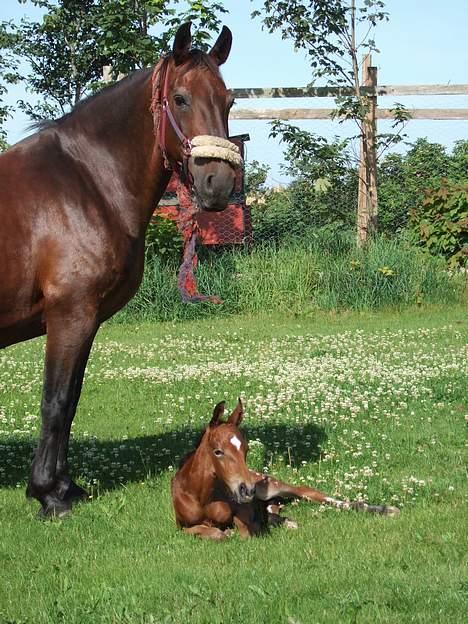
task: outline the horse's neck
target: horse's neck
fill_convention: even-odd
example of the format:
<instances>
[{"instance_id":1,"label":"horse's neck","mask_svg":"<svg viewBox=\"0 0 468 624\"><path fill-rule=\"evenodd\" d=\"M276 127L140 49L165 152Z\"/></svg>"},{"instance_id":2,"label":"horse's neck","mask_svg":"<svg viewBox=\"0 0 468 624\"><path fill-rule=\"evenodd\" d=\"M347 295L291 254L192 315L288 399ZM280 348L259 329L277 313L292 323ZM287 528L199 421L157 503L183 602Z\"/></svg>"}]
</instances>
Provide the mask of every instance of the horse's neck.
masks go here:
<instances>
[{"instance_id":1,"label":"horse's neck","mask_svg":"<svg viewBox=\"0 0 468 624\"><path fill-rule=\"evenodd\" d=\"M164 167L161 153L156 144L153 119L149 109L151 101L151 72L147 71L125 80L95 97L74 112L70 117L67 123L68 148L80 162L86 166L108 203L127 220L130 228L146 226L156 205L164 191L170 176Z\"/></svg>"},{"instance_id":2,"label":"horse's neck","mask_svg":"<svg viewBox=\"0 0 468 624\"><path fill-rule=\"evenodd\" d=\"M184 468L186 468L186 478L190 481L193 492L202 504L206 504L211 497L215 486L216 478L210 454L204 445L204 439L194 452Z\"/></svg>"}]
</instances>

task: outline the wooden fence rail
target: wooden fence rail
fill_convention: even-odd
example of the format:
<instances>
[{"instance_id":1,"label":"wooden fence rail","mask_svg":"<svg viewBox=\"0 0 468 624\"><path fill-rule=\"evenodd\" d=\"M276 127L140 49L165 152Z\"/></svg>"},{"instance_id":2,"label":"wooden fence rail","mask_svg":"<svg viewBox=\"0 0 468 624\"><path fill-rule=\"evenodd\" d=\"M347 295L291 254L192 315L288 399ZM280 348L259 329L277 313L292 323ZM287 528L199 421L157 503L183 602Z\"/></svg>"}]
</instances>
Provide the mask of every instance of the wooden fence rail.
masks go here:
<instances>
[{"instance_id":1,"label":"wooden fence rail","mask_svg":"<svg viewBox=\"0 0 468 624\"><path fill-rule=\"evenodd\" d=\"M286 120L312 119L315 120L330 120L332 114L334 109L328 108L258 109L237 109L234 107L230 113L230 119L237 120L271 120L275 119ZM468 108L437 109L431 108L416 108L418 109L406 108L413 119L440 120L468 120ZM393 117L391 109L385 108L381 109L377 107L376 116L377 119L392 119Z\"/></svg>"},{"instance_id":2,"label":"wooden fence rail","mask_svg":"<svg viewBox=\"0 0 468 624\"><path fill-rule=\"evenodd\" d=\"M342 95L354 95L353 89L346 87L334 87L330 86L316 87L282 87L260 88L236 88L231 90L237 99L277 98L332 97L336 97ZM468 95L468 84L450 84L444 85L436 84L434 85L378 85L375 89L371 87L362 87L362 93L367 95L388 96L431 95Z\"/></svg>"},{"instance_id":3,"label":"wooden fence rail","mask_svg":"<svg viewBox=\"0 0 468 624\"><path fill-rule=\"evenodd\" d=\"M232 90L236 99L301 98L311 97L318 98L355 95L352 88L324 86L322 87L305 87L237 88ZM268 108L256 109L238 108L234 107L231 111L230 118L236 120L297 120L301 119L320 120L329 120L334 109L328 108L292 108L276 109ZM437 84L433 85L378 85L374 87L361 86L361 93L370 96L405 96L416 95L420 96L437 95L468 95L468 84ZM437 120L468 120L468 108L415 108L407 107L412 119ZM390 108L376 108L376 119L393 119L393 114Z\"/></svg>"}]
</instances>

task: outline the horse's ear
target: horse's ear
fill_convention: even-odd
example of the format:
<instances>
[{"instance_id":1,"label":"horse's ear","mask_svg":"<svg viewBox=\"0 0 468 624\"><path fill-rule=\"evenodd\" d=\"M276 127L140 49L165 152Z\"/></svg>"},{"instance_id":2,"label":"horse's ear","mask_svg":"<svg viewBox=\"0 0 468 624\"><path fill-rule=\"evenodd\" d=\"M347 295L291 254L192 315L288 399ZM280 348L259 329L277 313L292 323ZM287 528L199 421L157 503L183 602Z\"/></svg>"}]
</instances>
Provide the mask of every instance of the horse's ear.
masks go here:
<instances>
[{"instance_id":1,"label":"horse's ear","mask_svg":"<svg viewBox=\"0 0 468 624\"><path fill-rule=\"evenodd\" d=\"M243 407L242 403L240 398L238 398L238 402L234 410L230 416L228 420L229 423L234 425L237 426L241 423L244 414Z\"/></svg>"},{"instance_id":2,"label":"horse's ear","mask_svg":"<svg viewBox=\"0 0 468 624\"><path fill-rule=\"evenodd\" d=\"M228 27L223 26L222 30L218 38L213 47L209 53L218 66L222 65L227 59L229 55L231 49L232 41L232 33Z\"/></svg>"},{"instance_id":3,"label":"horse's ear","mask_svg":"<svg viewBox=\"0 0 468 624\"><path fill-rule=\"evenodd\" d=\"M222 401L215 406L212 417L210 421L209 426L212 427L217 426L221 421L221 417L223 416L225 408L225 403L226 402Z\"/></svg>"},{"instance_id":4,"label":"horse's ear","mask_svg":"<svg viewBox=\"0 0 468 624\"><path fill-rule=\"evenodd\" d=\"M187 22L180 26L176 33L172 49L173 55L176 65L181 64L186 58L190 50L192 41L191 36L191 22Z\"/></svg>"}]
</instances>

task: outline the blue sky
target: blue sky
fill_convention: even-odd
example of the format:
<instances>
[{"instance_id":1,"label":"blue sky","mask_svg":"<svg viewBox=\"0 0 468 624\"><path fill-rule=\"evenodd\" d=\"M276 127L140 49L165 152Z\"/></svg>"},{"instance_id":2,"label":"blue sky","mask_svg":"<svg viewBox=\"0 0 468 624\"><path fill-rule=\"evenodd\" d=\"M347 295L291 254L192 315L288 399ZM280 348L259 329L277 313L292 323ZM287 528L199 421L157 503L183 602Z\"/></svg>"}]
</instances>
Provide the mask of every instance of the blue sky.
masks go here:
<instances>
[{"instance_id":1,"label":"blue sky","mask_svg":"<svg viewBox=\"0 0 468 624\"><path fill-rule=\"evenodd\" d=\"M378 66L380 84L409 84L468 83L468 58L466 42L466 26L468 22L468 2L464 0L450 0L444 3L439 0L388 0L386 7L391 20L378 26L375 37L380 53L373 58L373 64ZM280 36L262 31L260 19L251 20L251 10L261 7L262 2L246 0L224 0L224 6L230 11L223 19L233 32L233 46L230 58L222 70L229 87L303 86L311 82L311 73L303 53L295 53L290 42L281 40ZM249 156L272 165L272 183L284 181L280 170L281 149L276 142L268 138L268 123L259 121L231 122L231 132L250 132ZM468 122L452 121L437 122L413 121L408 125L408 133L412 140L421 135L450 146L458 138L468 139ZM436 97L397 98L409 107L429 107L449 108L468 107L468 96L440 96ZM37 16L40 12L33 7L18 4L17 0L0 0L0 19L19 21L22 15ZM239 106L279 107L330 106L330 101L313 100L274 101L239 101ZM299 125L329 137L339 133L349 134L353 130L327 121L307 121ZM24 136L27 120L18 113L8 124L9 140L15 142ZM18 87L10 92L11 104L24 95ZM381 98L380 105L385 106L394 103ZM386 131L385 122L381 122L380 131Z\"/></svg>"}]
</instances>

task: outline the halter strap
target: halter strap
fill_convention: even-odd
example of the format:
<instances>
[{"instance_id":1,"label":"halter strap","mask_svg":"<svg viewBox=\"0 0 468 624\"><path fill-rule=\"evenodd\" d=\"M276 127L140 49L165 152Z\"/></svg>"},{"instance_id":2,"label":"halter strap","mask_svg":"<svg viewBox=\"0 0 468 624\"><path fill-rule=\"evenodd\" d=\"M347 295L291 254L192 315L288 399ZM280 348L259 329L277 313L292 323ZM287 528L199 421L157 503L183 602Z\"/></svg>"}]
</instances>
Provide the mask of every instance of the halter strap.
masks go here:
<instances>
[{"instance_id":1,"label":"halter strap","mask_svg":"<svg viewBox=\"0 0 468 624\"><path fill-rule=\"evenodd\" d=\"M216 158L228 162L235 167L239 167L243 164L239 148L225 139L212 135L198 135L191 140L184 135L171 110L168 97L169 85L169 65L170 55L166 55L155 67L152 76L152 96L150 110L153 115L154 132L163 155L165 168L176 172L180 178L191 183L188 167L188 161L191 156L210 158ZM167 122L168 120L181 143L183 155L182 162L177 161L169 157L167 150L166 136L167 132Z\"/></svg>"}]
</instances>

